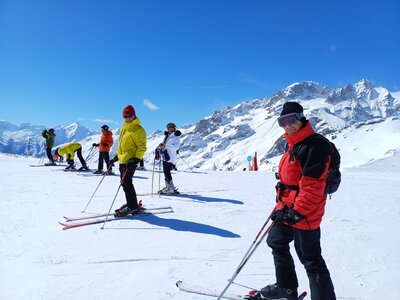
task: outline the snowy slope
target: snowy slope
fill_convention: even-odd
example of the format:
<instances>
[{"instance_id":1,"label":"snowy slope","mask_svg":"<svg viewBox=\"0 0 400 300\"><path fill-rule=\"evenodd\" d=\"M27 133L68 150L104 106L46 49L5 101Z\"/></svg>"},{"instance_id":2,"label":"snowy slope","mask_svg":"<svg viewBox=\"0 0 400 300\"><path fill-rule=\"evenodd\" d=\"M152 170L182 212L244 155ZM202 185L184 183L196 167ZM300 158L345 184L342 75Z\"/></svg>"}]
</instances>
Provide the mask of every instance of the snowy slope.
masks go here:
<instances>
[{"instance_id":1,"label":"snowy slope","mask_svg":"<svg viewBox=\"0 0 400 300\"><path fill-rule=\"evenodd\" d=\"M138 220L124 220L108 223L103 231L96 225L63 231L57 223L65 215L79 216L99 182L101 177L89 177L60 171L60 167L47 167L30 168L28 164L36 164L37 160L1 154L0 217L0 299L135 299L142 300L189 299L206 300L206 297L181 293L173 284L180 279L193 283L222 290L274 205L274 175L269 172L179 172L174 175L174 181L181 191L191 192L189 197L140 197L147 207L172 205L175 213L143 217ZM328 203L322 229L323 254L331 272L338 299L400 299L400 281L399 276L400 258L398 248L400 244L400 179L399 175L400 159L398 155L357 168L344 169L342 186ZM274 282L273 260L270 249L263 242L235 282L257 288ZM97 213L107 211L118 187L119 177L106 177L88 210ZM138 194L151 191L152 173L138 171L134 180ZM301 289L308 290L308 280L303 268L296 259L297 268ZM122 190L117 197L115 207L125 203ZM247 289L233 285L230 291L244 294ZM158 184L158 173L153 180Z\"/></svg>"}]
</instances>

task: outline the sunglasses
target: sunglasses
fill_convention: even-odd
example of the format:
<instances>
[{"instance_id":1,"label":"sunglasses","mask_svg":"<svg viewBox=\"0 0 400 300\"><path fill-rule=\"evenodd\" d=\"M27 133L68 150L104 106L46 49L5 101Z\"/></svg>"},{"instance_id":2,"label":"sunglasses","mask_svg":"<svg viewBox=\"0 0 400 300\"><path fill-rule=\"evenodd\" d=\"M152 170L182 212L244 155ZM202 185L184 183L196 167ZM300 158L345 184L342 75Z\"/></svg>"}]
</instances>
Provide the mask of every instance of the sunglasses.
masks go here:
<instances>
[{"instance_id":1,"label":"sunglasses","mask_svg":"<svg viewBox=\"0 0 400 300\"><path fill-rule=\"evenodd\" d=\"M127 118L132 118L134 116L130 115L125 115L122 117L126 119Z\"/></svg>"},{"instance_id":2,"label":"sunglasses","mask_svg":"<svg viewBox=\"0 0 400 300\"><path fill-rule=\"evenodd\" d=\"M291 113L279 117L277 120L280 127L284 127L286 126L295 124L298 121L303 117L304 117L303 113Z\"/></svg>"}]
</instances>

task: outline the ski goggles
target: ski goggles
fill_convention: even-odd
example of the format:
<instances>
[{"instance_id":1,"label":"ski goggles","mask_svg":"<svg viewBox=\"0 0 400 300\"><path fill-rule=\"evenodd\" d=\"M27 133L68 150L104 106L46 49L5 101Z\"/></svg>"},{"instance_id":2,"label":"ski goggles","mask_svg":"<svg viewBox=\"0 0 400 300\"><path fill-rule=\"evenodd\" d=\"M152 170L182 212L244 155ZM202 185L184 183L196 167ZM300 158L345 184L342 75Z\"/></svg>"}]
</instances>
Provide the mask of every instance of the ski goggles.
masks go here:
<instances>
[{"instance_id":1,"label":"ski goggles","mask_svg":"<svg viewBox=\"0 0 400 300\"><path fill-rule=\"evenodd\" d=\"M277 120L280 127L284 127L286 126L295 124L298 121L303 117L304 117L303 113L290 113L279 117Z\"/></svg>"}]
</instances>

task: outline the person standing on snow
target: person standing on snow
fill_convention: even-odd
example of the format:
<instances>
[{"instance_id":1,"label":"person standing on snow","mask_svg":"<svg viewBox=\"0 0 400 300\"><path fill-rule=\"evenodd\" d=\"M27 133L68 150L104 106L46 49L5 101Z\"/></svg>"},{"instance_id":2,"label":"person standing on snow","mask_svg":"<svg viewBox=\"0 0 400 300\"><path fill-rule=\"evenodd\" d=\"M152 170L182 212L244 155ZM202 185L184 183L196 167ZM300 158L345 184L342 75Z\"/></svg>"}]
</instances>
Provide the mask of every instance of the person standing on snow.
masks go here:
<instances>
[{"instance_id":1,"label":"person standing on snow","mask_svg":"<svg viewBox=\"0 0 400 300\"><path fill-rule=\"evenodd\" d=\"M165 178L165 187L158 192L161 194L174 194L179 193L175 187L172 178L171 171L176 163L177 159L177 151L179 150L181 143L181 132L178 130L176 130L176 125L173 123L167 123L167 131L164 132L165 136L163 143L160 143L157 149L155 150L159 152L159 157L163 163L163 170Z\"/></svg>"},{"instance_id":2,"label":"person standing on snow","mask_svg":"<svg viewBox=\"0 0 400 300\"><path fill-rule=\"evenodd\" d=\"M55 136L54 129L52 128L48 130L50 131L44 130L43 129L42 135L46 140L46 153L49 160L49 163L44 164L46 165L55 165L55 164L51 150L53 148L55 140Z\"/></svg>"},{"instance_id":3,"label":"person standing on snow","mask_svg":"<svg viewBox=\"0 0 400 300\"><path fill-rule=\"evenodd\" d=\"M63 156L65 155L67 160L68 166L64 169L69 170L74 170L75 168L74 162L75 152L77 153L78 158L80 161L82 166L78 169L80 171L85 170L89 170L85 161L83 157L82 156L82 147L80 143L75 142L71 142L69 143L68 143L63 146L56 149L56 155Z\"/></svg>"},{"instance_id":4,"label":"person standing on snow","mask_svg":"<svg viewBox=\"0 0 400 300\"><path fill-rule=\"evenodd\" d=\"M136 214L140 212L140 205L138 204L136 192L132 180L138 164L143 157L147 149L146 144L146 133L140 124L140 120L136 116L135 109L130 104L123 109L123 117L125 121L120 132L117 153L114 158L109 163L113 164L119 160L119 167L121 179L121 184L125 193L126 200L126 204L125 204L115 211L115 217L123 217L129 214Z\"/></svg>"},{"instance_id":5,"label":"person standing on snow","mask_svg":"<svg viewBox=\"0 0 400 300\"><path fill-rule=\"evenodd\" d=\"M113 141L112 132L108 130L110 129L108 125L104 125L100 128L102 129L102 134L100 143L96 144L97 143L93 143L93 147L99 147L99 152L98 169L93 173L96 174L102 174L103 172L103 159L105 162L107 167L108 173L108 174L112 174L112 167L110 167L108 171L108 169L110 160L109 155L110 150L112 145L113 145Z\"/></svg>"},{"instance_id":6,"label":"person standing on snow","mask_svg":"<svg viewBox=\"0 0 400 300\"><path fill-rule=\"evenodd\" d=\"M300 261L305 267L309 280L312 300L336 300L334 287L327 267L321 253L320 237L321 233L320 226L324 212L327 196L324 192L330 159L330 145L321 139L307 139L315 133L309 122L303 115L303 107L295 102L286 102L278 120L279 126L283 128L285 132L284 136L288 144L288 148L280 160L278 173L280 182L276 185L277 195L277 206L271 217L274 223L267 237L267 244L271 248L274 259L276 278L276 283L265 287L254 296L250 296L246 299L278 299L297 300L298 279L296 275L294 262L289 249L289 244L294 240L294 246ZM291 152L294 144L302 143L295 156Z\"/></svg>"}]
</instances>

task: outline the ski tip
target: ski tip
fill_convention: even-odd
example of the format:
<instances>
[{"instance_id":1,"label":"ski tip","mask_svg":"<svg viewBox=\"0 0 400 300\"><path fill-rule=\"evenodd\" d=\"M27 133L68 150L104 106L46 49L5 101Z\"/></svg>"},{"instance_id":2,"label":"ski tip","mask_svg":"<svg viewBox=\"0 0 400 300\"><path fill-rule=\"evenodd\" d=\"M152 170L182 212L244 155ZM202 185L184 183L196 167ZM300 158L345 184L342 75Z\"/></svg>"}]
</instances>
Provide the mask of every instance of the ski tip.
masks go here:
<instances>
[{"instance_id":1,"label":"ski tip","mask_svg":"<svg viewBox=\"0 0 400 300\"><path fill-rule=\"evenodd\" d=\"M307 292L305 290L303 293L299 295L298 300L302 300L307 296Z\"/></svg>"},{"instance_id":2,"label":"ski tip","mask_svg":"<svg viewBox=\"0 0 400 300\"><path fill-rule=\"evenodd\" d=\"M60 222L57 222L62 226L63 226L62 230L64 230L69 229L68 225L64 223Z\"/></svg>"},{"instance_id":3,"label":"ski tip","mask_svg":"<svg viewBox=\"0 0 400 300\"><path fill-rule=\"evenodd\" d=\"M179 287L182 283L182 281L180 280L176 282L176 286Z\"/></svg>"}]
</instances>

